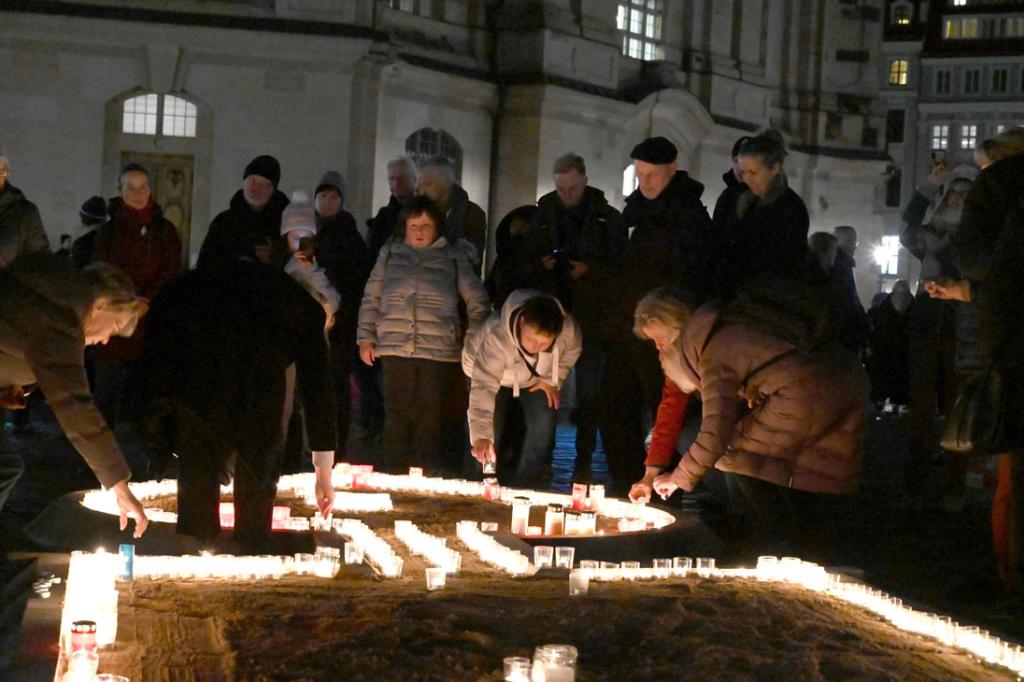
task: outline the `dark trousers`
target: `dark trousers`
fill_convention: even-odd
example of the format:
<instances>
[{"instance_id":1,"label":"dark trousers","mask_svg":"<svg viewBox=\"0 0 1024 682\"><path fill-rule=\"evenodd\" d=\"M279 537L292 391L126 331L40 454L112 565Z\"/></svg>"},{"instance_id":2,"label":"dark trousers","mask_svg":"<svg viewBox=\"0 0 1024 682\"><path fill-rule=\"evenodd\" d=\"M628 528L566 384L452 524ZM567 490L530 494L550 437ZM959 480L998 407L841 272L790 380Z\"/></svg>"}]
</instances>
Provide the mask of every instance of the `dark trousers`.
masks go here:
<instances>
[{"instance_id":1,"label":"dark trousers","mask_svg":"<svg viewBox=\"0 0 1024 682\"><path fill-rule=\"evenodd\" d=\"M628 338L609 347L603 386L604 401L602 436L614 491L621 494L644 475L644 440L656 413L664 380L653 343Z\"/></svg>"},{"instance_id":2,"label":"dark trousers","mask_svg":"<svg viewBox=\"0 0 1024 682\"><path fill-rule=\"evenodd\" d=\"M956 339L939 333L911 332L908 365L909 389L909 432L908 447L909 457L905 468L904 485L909 493L922 493L926 477L922 469L927 463L930 455L938 453L938 443L939 435L937 421L939 414L947 415L955 400L959 381L955 371ZM946 473L944 487L952 493L963 486L954 484L953 478L958 474L963 477L963 468L959 467ZM951 460L950 465L958 464Z\"/></svg>"},{"instance_id":3,"label":"dark trousers","mask_svg":"<svg viewBox=\"0 0 1024 682\"><path fill-rule=\"evenodd\" d=\"M603 344L584 338L582 353L574 368L575 373L577 413L576 422L576 456L574 468L574 480L587 481L589 477L593 454L597 444L597 435L600 424L601 402L601 389L604 378L607 353Z\"/></svg>"},{"instance_id":4,"label":"dark trousers","mask_svg":"<svg viewBox=\"0 0 1024 682\"><path fill-rule=\"evenodd\" d=\"M207 541L215 538L220 531L219 516L220 484L231 475L234 481L235 539L244 551L258 552L267 546L270 538L272 509L280 472L283 446L279 437L264 445L250 447L243 451L237 451L211 430L201 417L183 408L177 408L175 416L174 449L178 456L178 532Z\"/></svg>"},{"instance_id":5,"label":"dark trousers","mask_svg":"<svg viewBox=\"0 0 1024 682\"><path fill-rule=\"evenodd\" d=\"M140 387L138 383L137 361L120 361L104 359L94 359L93 364L94 400L112 430L120 420L133 421L137 419L137 406L141 404Z\"/></svg>"},{"instance_id":6,"label":"dark trousers","mask_svg":"<svg viewBox=\"0 0 1024 682\"><path fill-rule=\"evenodd\" d=\"M452 366L458 364L422 359L387 356L380 359L383 365L383 390L385 406L384 443L387 461L381 462L384 470L403 474L411 466L422 466L429 475L440 475L444 470L443 432L453 381Z\"/></svg>"},{"instance_id":7,"label":"dark trousers","mask_svg":"<svg viewBox=\"0 0 1024 682\"><path fill-rule=\"evenodd\" d=\"M351 420L352 400L350 377L353 367L353 363L358 361L354 356L356 352L356 344L346 346L332 345L330 349L331 370L335 393L336 409L336 437L335 461L346 461L345 453Z\"/></svg>"},{"instance_id":8,"label":"dark trousers","mask_svg":"<svg viewBox=\"0 0 1024 682\"><path fill-rule=\"evenodd\" d=\"M550 486L551 474L551 463L555 442L557 412L548 405L547 396L543 391L532 392L522 389L519 398L513 397L513 389L503 386L496 396L493 422L496 439L495 447L498 454L498 477L503 484L542 489ZM521 423L517 423L517 413L521 413Z\"/></svg>"},{"instance_id":9,"label":"dark trousers","mask_svg":"<svg viewBox=\"0 0 1024 682\"><path fill-rule=\"evenodd\" d=\"M365 430L372 432L379 431L384 420L384 402L381 385L382 384L381 367L379 362L369 367L357 359L353 368L353 372L359 393L359 425Z\"/></svg>"}]
</instances>

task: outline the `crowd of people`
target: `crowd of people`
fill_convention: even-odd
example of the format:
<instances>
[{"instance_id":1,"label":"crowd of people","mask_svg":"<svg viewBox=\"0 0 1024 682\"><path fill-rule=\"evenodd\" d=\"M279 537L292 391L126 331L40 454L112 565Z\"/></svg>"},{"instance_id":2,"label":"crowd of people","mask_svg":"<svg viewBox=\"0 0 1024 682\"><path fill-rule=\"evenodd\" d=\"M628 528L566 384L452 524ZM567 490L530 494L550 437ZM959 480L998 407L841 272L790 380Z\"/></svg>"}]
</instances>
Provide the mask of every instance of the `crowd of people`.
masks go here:
<instances>
[{"instance_id":1,"label":"crowd of people","mask_svg":"<svg viewBox=\"0 0 1024 682\"><path fill-rule=\"evenodd\" d=\"M216 537L219 484L235 481L236 541L255 552L267 539L275 484L293 452L311 452L320 511L332 508L331 466L349 454L350 424L367 438L382 435L372 463L382 471L403 472L416 465L433 475L468 476L491 464L503 485L548 487L558 414L566 381L574 376L575 480L587 483L600 437L611 477L610 492L643 502L689 490L718 475L754 544L797 543L859 486L861 441L871 402L909 407L912 423L907 488L920 482L913 470L938 452L933 418L948 411L964 377L992 368L1016 378L1023 337L1007 320L1021 303L1012 275L1024 263L1021 212L1024 138L1016 128L978 146L978 170L936 168L906 207L901 241L921 263L922 283L915 296L903 280L866 312L855 287L857 231L848 225L810 235L807 206L786 180L784 139L773 129L737 139L718 200L710 213L702 200L705 187L679 166L676 147L664 137L646 138L632 149L637 185L620 214L588 179L585 159L570 152L551 167L555 190L503 217L489 246L486 214L468 197L447 160L396 158L387 164L389 200L360 230L345 206L345 179L328 170L309 194L280 192L281 166L272 156L258 156L243 169L241 187L209 227L194 269L182 273L182 242L153 199L145 168L128 163L118 176L118 197L87 199L79 212L85 234L52 254L37 209L8 180L8 159L0 149L0 388L4 408L21 408L36 385L102 485L116 491L124 523L134 516L136 536L146 529L145 513L126 485L130 473L111 431L119 419L133 420L150 447L155 475L178 469L180 533L206 541ZM1011 446L1001 458L994 527L1004 578L1012 586L1024 564L1023 397L1010 388ZM19 462L0 458L0 506L19 474ZM949 494L964 480L962 464L949 464Z\"/></svg>"}]
</instances>

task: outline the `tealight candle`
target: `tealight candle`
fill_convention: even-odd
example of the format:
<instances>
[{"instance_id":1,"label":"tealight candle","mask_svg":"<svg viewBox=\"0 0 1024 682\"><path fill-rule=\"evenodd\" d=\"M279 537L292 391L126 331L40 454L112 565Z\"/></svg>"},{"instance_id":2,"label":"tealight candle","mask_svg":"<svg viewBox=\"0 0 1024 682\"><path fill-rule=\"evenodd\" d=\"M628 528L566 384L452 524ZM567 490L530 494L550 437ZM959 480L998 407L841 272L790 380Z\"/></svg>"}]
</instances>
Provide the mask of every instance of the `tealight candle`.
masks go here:
<instances>
[{"instance_id":1,"label":"tealight candle","mask_svg":"<svg viewBox=\"0 0 1024 682\"><path fill-rule=\"evenodd\" d=\"M706 578L711 577L715 567L715 559L708 557L698 557L696 561L696 572L699 577Z\"/></svg>"},{"instance_id":2,"label":"tealight candle","mask_svg":"<svg viewBox=\"0 0 1024 682\"><path fill-rule=\"evenodd\" d=\"M420 467L410 467L409 472L409 477L415 478L419 478L423 477L423 469Z\"/></svg>"},{"instance_id":3,"label":"tealight candle","mask_svg":"<svg viewBox=\"0 0 1024 682\"><path fill-rule=\"evenodd\" d=\"M444 568L438 567L427 567L425 571L426 586L428 591L438 590L444 588L446 583L446 573Z\"/></svg>"},{"instance_id":4,"label":"tealight candle","mask_svg":"<svg viewBox=\"0 0 1024 682\"><path fill-rule=\"evenodd\" d=\"M624 580L636 580L638 577L640 566L640 562L636 561L625 561L621 563L621 573Z\"/></svg>"},{"instance_id":5,"label":"tealight candle","mask_svg":"<svg viewBox=\"0 0 1024 682\"><path fill-rule=\"evenodd\" d=\"M482 495L485 500L489 500L491 501L500 499L500 488L497 478L485 478L482 483Z\"/></svg>"},{"instance_id":6,"label":"tealight candle","mask_svg":"<svg viewBox=\"0 0 1024 682\"><path fill-rule=\"evenodd\" d=\"M362 545L354 542L346 542L344 546L344 556L346 565L360 564L363 562L364 554L364 549Z\"/></svg>"},{"instance_id":7,"label":"tealight candle","mask_svg":"<svg viewBox=\"0 0 1024 682\"><path fill-rule=\"evenodd\" d=\"M579 596L586 595L589 589L590 571L586 570L571 570L569 576L569 596Z\"/></svg>"},{"instance_id":8,"label":"tealight candle","mask_svg":"<svg viewBox=\"0 0 1024 682\"><path fill-rule=\"evenodd\" d=\"M672 572L672 559L653 559L653 578L669 578Z\"/></svg>"},{"instance_id":9,"label":"tealight candle","mask_svg":"<svg viewBox=\"0 0 1024 682\"><path fill-rule=\"evenodd\" d=\"M553 562L553 548L550 546L542 545L534 546L534 564L539 568L551 567Z\"/></svg>"},{"instance_id":10,"label":"tealight candle","mask_svg":"<svg viewBox=\"0 0 1024 682\"><path fill-rule=\"evenodd\" d=\"M684 577L689 573L692 563L691 557L675 557L673 560L673 575L676 577Z\"/></svg>"},{"instance_id":11,"label":"tealight candle","mask_svg":"<svg viewBox=\"0 0 1024 682\"><path fill-rule=\"evenodd\" d=\"M539 536L543 534L541 526L528 526L527 531L527 535L534 536Z\"/></svg>"},{"instance_id":12,"label":"tealight candle","mask_svg":"<svg viewBox=\"0 0 1024 682\"><path fill-rule=\"evenodd\" d=\"M506 657L503 662L504 678L505 682L530 682L531 670L531 662L530 658L524 657Z\"/></svg>"},{"instance_id":13,"label":"tealight candle","mask_svg":"<svg viewBox=\"0 0 1024 682\"><path fill-rule=\"evenodd\" d=\"M572 569L574 560L575 547L569 546L560 546L555 548L555 566L558 568L563 568Z\"/></svg>"},{"instance_id":14,"label":"tealight candle","mask_svg":"<svg viewBox=\"0 0 1024 682\"><path fill-rule=\"evenodd\" d=\"M531 505L530 498L523 496L518 496L512 499L512 512L511 533L518 535L523 535L527 534L529 526L529 516Z\"/></svg>"}]
</instances>

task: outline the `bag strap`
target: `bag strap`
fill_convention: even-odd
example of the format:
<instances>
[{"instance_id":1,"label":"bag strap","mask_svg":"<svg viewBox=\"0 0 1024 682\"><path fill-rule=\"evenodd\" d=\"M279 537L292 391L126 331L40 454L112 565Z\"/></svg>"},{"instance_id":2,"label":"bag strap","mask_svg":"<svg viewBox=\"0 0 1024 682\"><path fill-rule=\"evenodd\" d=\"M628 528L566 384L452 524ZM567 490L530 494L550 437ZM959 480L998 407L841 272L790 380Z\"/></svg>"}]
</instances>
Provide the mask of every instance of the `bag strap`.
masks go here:
<instances>
[{"instance_id":1,"label":"bag strap","mask_svg":"<svg viewBox=\"0 0 1024 682\"><path fill-rule=\"evenodd\" d=\"M741 381L741 387L745 391L750 380L756 375L765 369L795 354L800 351L800 347L794 346L793 348L776 355L763 362L750 371ZM726 324L719 315L713 324L701 348L701 354L702 356L712 339Z\"/></svg>"}]
</instances>

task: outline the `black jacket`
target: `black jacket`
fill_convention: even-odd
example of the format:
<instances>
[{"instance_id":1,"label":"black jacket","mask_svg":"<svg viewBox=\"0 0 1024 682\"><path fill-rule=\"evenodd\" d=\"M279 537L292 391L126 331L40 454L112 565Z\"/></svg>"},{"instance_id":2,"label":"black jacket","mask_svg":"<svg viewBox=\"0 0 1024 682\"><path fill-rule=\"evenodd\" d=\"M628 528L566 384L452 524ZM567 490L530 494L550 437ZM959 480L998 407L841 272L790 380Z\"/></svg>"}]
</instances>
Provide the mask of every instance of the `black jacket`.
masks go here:
<instances>
[{"instance_id":1,"label":"black jacket","mask_svg":"<svg viewBox=\"0 0 1024 682\"><path fill-rule=\"evenodd\" d=\"M450 192L452 192L446 217L446 229L444 235L451 244L456 245L459 239L465 240L474 246L477 256L472 263L479 274L481 264L487 260L487 248L488 240L486 214L481 207L470 200L467 193L461 186L455 185Z\"/></svg>"},{"instance_id":2,"label":"black jacket","mask_svg":"<svg viewBox=\"0 0 1024 682\"><path fill-rule=\"evenodd\" d=\"M955 333L956 307L954 302L931 297L919 281L914 305L911 310L910 329L915 333L953 337ZM925 226L924 222L931 200L919 191L915 191L903 212L900 239L901 245L922 263L929 254L929 244L939 241L939 236ZM950 258L949 249L932 254L940 264L941 274L957 279L961 278Z\"/></svg>"},{"instance_id":3,"label":"black jacket","mask_svg":"<svg viewBox=\"0 0 1024 682\"><path fill-rule=\"evenodd\" d=\"M856 261L841 250L837 254L835 263L829 274L829 278L832 286L843 302L843 317L841 321L840 340L845 347L853 349L863 349L867 346L869 338L869 324L866 314L858 296L854 271Z\"/></svg>"},{"instance_id":4,"label":"black jacket","mask_svg":"<svg viewBox=\"0 0 1024 682\"><path fill-rule=\"evenodd\" d=\"M701 200L704 186L687 175L686 171L678 171L670 183L657 198L648 200L637 190L627 197L623 220L629 240L623 265L617 284L619 304L616 334L627 333L632 327L634 310L640 299L654 288L667 285L680 287L701 299L713 292L709 269L713 248L710 219Z\"/></svg>"},{"instance_id":5,"label":"black jacket","mask_svg":"<svg viewBox=\"0 0 1024 682\"><path fill-rule=\"evenodd\" d=\"M231 199L229 209L217 215L211 223L199 253L197 264L212 260L222 262L252 255L253 247L260 244L274 244L279 240L282 214L289 201L288 196L276 189L268 203L262 210L256 211L246 202L242 190L238 190Z\"/></svg>"},{"instance_id":6,"label":"black jacket","mask_svg":"<svg viewBox=\"0 0 1024 682\"><path fill-rule=\"evenodd\" d=\"M0 267L4 267L14 261L19 255L49 250L49 242L37 208L20 190L7 183L0 192Z\"/></svg>"},{"instance_id":7,"label":"black jacket","mask_svg":"<svg viewBox=\"0 0 1024 682\"><path fill-rule=\"evenodd\" d=\"M712 217L712 221L715 227L716 234L727 228L730 223L737 218L736 209L739 197L747 190L747 186L736 178L731 169L723 174L722 179L726 187L719 196L716 202Z\"/></svg>"},{"instance_id":8,"label":"black jacket","mask_svg":"<svg viewBox=\"0 0 1024 682\"><path fill-rule=\"evenodd\" d=\"M787 187L783 176L779 176L779 182L764 199L759 199L748 190L744 191L738 199L736 218L722 228L718 235L718 247L715 259L717 294L726 299L731 298L739 287L757 276L772 275L798 279L804 277L809 250L807 244L809 225L809 216L804 202L793 190Z\"/></svg>"},{"instance_id":9,"label":"black jacket","mask_svg":"<svg viewBox=\"0 0 1024 682\"><path fill-rule=\"evenodd\" d=\"M218 264L216 268L202 267L185 274L164 287L154 300L147 316L147 333L143 354L144 402L149 434L165 449L174 447L174 433L159 428L175 422L167 417L180 408L200 418L225 447L222 456L233 450L243 457L256 456L280 445L283 441L281 418L285 396L285 369L294 361L310 450L335 450L335 411L324 332L325 314L322 307L293 278L270 266L238 259Z\"/></svg>"},{"instance_id":10,"label":"black jacket","mask_svg":"<svg viewBox=\"0 0 1024 682\"><path fill-rule=\"evenodd\" d=\"M368 229L365 242L368 248L368 255L371 265L376 262L379 252L387 242L399 232L397 224L399 216L402 210L402 205L396 197L392 195L387 205L381 207L375 216L366 221Z\"/></svg>"},{"instance_id":11,"label":"black jacket","mask_svg":"<svg viewBox=\"0 0 1024 682\"><path fill-rule=\"evenodd\" d=\"M335 217L324 219L317 215L318 229L316 243L316 262L323 267L330 282L341 295L341 306L335 318L335 324L331 331L331 343L345 343L353 353L356 347L355 336L359 308L365 285L373 265L370 259L367 246L359 232L352 214L342 210Z\"/></svg>"},{"instance_id":12,"label":"black jacket","mask_svg":"<svg viewBox=\"0 0 1024 682\"><path fill-rule=\"evenodd\" d=\"M577 208L575 217L563 209L556 191L546 194L538 200L538 210L524 239L521 262L521 285L556 296L580 326L586 339L596 339L608 331L605 322L608 300L614 293L612 287L627 250L628 241L621 214L609 205L602 190L587 186L584 199ZM541 259L557 249L565 251L566 256L557 258L555 270L545 270ZM587 272L577 280L572 280L569 269L569 259L587 264Z\"/></svg>"}]
</instances>

